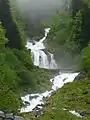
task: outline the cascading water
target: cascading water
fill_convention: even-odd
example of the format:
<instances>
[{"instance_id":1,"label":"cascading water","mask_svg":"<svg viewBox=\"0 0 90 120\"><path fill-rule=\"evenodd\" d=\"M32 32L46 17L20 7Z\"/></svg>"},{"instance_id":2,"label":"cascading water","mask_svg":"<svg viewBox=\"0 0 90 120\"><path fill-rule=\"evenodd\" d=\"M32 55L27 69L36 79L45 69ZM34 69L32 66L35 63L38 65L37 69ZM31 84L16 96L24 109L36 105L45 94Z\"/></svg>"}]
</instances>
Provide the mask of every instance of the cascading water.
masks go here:
<instances>
[{"instance_id":1,"label":"cascading water","mask_svg":"<svg viewBox=\"0 0 90 120\"><path fill-rule=\"evenodd\" d=\"M38 106L38 109L42 108L43 103L44 105L43 97L50 97L52 92L55 91L60 88L66 83L73 82L74 78L80 73L62 73L56 76L50 80L52 83L53 84L52 87L51 91L47 91L43 93L31 94L27 95L23 97L21 97L21 100L22 98L24 105L26 101L28 103L30 104L24 107L22 107L21 112L29 112L33 111L36 106Z\"/></svg>"},{"instance_id":2,"label":"cascading water","mask_svg":"<svg viewBox=\"0 0 90 120\"><path fill-rule=\"evenodd\" d=\"M57 65L54 58L54 55L48 52L50 58L49 60L48 55L43 51L45 50L44 41L45 41L48 34L50 30L50 28L46 28L45 31L45 35L39 42L35 41L34 40L34 44L31 42L27 41L27 46L26 44L27 49L31 49L31 51L33 62L35 66L39 66L40 68L51 69L57 69Z\"/></svg>"},{"instance_id":3,"label":"cascading water","mask_svg":"<svg viewBox=\"0 0 90 120\"><path fill-rule=\"evenodd\" d=\"M22 102L26 105L25 106L21 108L21 112L28 112L35 111L33 110L37 107L38 108L37 112L40 108L41 110L43 106L42 105L44 104L43 97L50 97L53 91L55 91L63 86L65 83L72 82L79 73L59 73L58 75L51 79L50 80L52 84L52 89L49 91L45 91L44 93L30 94L29 94L25 96L20 98L24 101ZM44 43L43 43L45 40L50 30L50 28L46 28L48 29L45 29L45 37L44 37L38 42L34 41L35 44L34 44L31 42L27 41L27 46L26 44L27 49L31 49L32 58L34 65L41 67L39 68L53 69L57 69L57 65L54 58L54 55L48 52L48 56L43 50L45 49ZM28 104L25 104L26 102ZM48 57L49 55L49 59ZM73 112L72 110L71 112Z\"/></svg>"}]
</instances>

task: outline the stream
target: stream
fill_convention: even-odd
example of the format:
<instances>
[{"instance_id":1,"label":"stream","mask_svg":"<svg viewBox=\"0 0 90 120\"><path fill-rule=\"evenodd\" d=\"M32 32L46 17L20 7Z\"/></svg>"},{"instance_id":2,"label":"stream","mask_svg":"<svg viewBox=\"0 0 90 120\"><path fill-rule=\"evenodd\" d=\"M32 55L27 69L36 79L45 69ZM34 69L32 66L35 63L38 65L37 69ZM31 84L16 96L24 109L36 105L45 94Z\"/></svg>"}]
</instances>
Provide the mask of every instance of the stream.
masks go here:
<instances>
[{"instance_id":1,"label":"stream","mask_svg":"<svg viewBox=\"0 0 90 120\"><path fill-rule=\"evenodd\" d=\"M52 87L50 91L47 91L47 89L44 93L28 94L22 97L21 98L25 106L24 105L21 109L21 113L26 112L31 112L35 110L37 111L43 108L44 104L45 104L43 100L43 98L47 97L50 98L50 96L51 96L53 92L57 90L63 86L64 86L65 83L73 82L75 78L79 73L74 73L66 72L68 73L64 72L59 72L57 76L55 76L51 79L50 80L52 84ZM44 41L45 41L48 34L50 30L50 28L46 28L45 31L45 36L39 41L38 42L34 40L32 41L28 40L27 43L26 48L27 46L27 49L31 50L31 52L33 63L34 65L40 67L38 68L53 69L58 69L58 66L54 58L54 55L51 53L47 51L47 53L45 52L45 48ZM75 112L73 112L71 113L75 115ZM38 109L35 109L36 108Z\"/></svg>"}]
</instances>

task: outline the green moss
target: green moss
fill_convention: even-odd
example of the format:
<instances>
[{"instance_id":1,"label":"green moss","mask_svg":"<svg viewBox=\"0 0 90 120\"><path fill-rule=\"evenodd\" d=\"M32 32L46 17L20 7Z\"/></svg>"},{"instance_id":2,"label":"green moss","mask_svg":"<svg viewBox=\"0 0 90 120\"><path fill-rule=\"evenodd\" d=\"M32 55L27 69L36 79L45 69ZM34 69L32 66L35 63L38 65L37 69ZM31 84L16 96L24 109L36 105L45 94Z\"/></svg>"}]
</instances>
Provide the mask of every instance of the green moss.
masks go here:
<instances>
[{"instance_id":1,"label":"green moss","mask_svg":"<svg viewBox=\"0 0 90 120\"><path fill-rule=\"evenodd\" d=\"M90 107L90 80L87 78L77 81L72 82L74 83L69 83L67 84L59 90L56 93L56 94L51 97L50 101L50 105L46 106L44 113L46 113L37 120L47 120L45 119L49 120L52 119L53 116L53 120L68 120L66 119L71 120L89 120L90 118L90 109L89 111ZM85 112L85 117L81 118L76 117L72 115L67 111L63 111L62 108L65 108L69 110L76 110L78 112Z\"/></svg>"},{"instance_id":2,"label":"green moss","mask_svg":"<svg viewBox=\"0 0 90 120\"><path fill-rule=\"evenodd\" d=\"M8 39L9 41L7 45L8 45L8 47L20 49L24 49L25 47L25 41L22 33L24 32L22 31L21 30L20 22L18 20L14 19L13 15L12 17L11 8L9 2L9 0L5 1L7 0L1 0L0 5L0 20L2 23L2 24L6 30L6 34L5 35ZM18 21L18 25L17 23Z\"/></svg>"},{"instance_id":3,"label":"green moss","mask_svg":"<svg viewBox=\"0 0 90 120\"><path fill-rule=\"evenodd\" d=\"M90 1L88 0L81 0L87 5L90 9Z\"/></svg>"}]
</instances>

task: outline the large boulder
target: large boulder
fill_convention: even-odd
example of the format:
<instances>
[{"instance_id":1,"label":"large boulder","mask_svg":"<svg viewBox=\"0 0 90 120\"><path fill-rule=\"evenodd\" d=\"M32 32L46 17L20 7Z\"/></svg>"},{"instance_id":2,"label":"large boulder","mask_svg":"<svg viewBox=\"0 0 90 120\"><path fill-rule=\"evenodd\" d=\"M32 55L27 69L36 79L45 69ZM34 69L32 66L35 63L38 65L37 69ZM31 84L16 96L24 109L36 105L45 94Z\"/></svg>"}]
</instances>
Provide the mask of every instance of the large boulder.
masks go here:
<instances>
[{"instance_id":1,"label":"large boulder","mask_svg":"<svg viewBox=\"0 0 90 120\"><path fill-rule=\"evenodd\" d=\"M74 80L79 80L85 77L86 74L85 71L80 72L77 76L76 76Z\"/></svg>"}]
</instances>

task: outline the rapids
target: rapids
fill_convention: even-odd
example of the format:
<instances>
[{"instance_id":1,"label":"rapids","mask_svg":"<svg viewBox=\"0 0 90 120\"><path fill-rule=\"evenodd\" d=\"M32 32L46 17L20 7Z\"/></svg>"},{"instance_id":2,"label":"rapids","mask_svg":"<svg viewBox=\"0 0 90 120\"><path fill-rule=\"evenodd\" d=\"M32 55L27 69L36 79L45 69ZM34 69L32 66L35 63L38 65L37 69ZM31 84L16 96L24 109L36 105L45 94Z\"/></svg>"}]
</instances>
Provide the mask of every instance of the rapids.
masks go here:
<instances>
[{"instance_id":1,"label":"rapids","mask_svg":"<svg viewBox=\"0 0 90 120\"><path fill-rule=\"evenodd\" d=\"M53 91L55 91L60 88L66 83L71 82L73 82L75 78L79 73L60 73L60 74L49 80L52 82L52 87L51 91L46 91L43 93L31 94L25 95L27 96L21 97L21 100L22 98L24 105L26 101L27 102L30 104L26 106L21 108L21 112L29 112L33 111L36 106L39 106L37 107L42 109L42 105L44 105L44 103L43 98L46 97L50 97Z\"/></svg>"},{"instance_id":2,"label":"rapids","mask_svg":"<svg viewBox=\"0 0 90 120\"><path fill-rule=\"evenodd\" d=\"M62 73L64 72L60 73L59 71L59 74L51 79L50 80L52 84L52 87L50 91L47 91L47 89L44 93L30 94L27 95L22 97L21 98L25 106L24 105L21 109L21 112L29 112L33 111L37 106L38 109L42 109L42 108L44 104L43 98L46 97L50 98L49 97L53 94L51 93L62 87L65 83L72 82L73 82L75 78L79 73ZM27 49L30 49L31 51L31 52L33 63L35 66L39 66L41 68L52 69L56 69L58 68L56 62L54 58L54 56L51 52L50 54L47 50L48 54L48 55L43 51L45 50L45 48L44 41L45 41L48 34L50 30L50 28L46 28L45 31L45 35L39 42L35 41L33 42L35 43L28 41L27 42L27 46L26 44ZM48 56L49 55L50 58L48 58ZM25 104L26 103L28 104Z\"/></svg>"}]
</instances>

